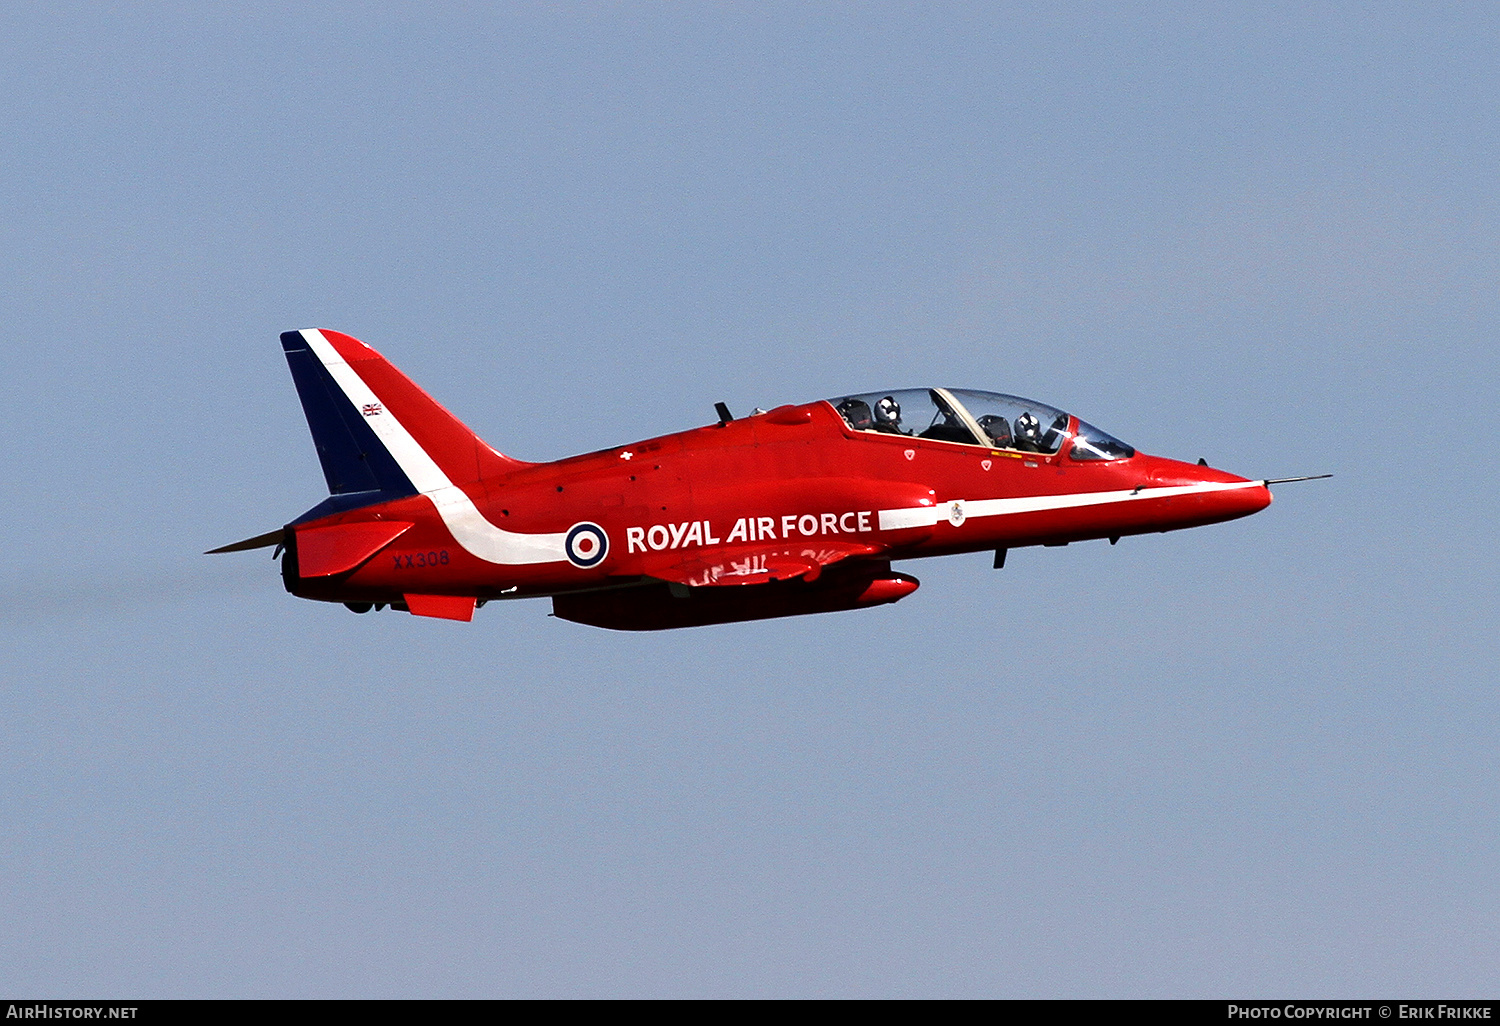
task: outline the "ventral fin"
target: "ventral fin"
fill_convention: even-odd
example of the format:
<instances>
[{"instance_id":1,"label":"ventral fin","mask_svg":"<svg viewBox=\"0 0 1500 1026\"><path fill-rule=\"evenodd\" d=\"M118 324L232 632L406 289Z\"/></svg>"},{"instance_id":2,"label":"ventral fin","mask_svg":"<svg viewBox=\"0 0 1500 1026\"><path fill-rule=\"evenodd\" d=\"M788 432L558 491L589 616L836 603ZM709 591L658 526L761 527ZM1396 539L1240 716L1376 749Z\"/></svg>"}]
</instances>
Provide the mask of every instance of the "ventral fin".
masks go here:
<instances>
[{"instance_id":1,"label":"ventral fin","mask_svg":"<svg viewBox=\"0 0 1500 1026\"><path fill-rule=\"evenodd\" d=\"M414 615L455 620L465 622L471 622L476 606L476 598L471 596L429 595L406 593L404 598L410 612Z\"/></svg>"}]
</instances>

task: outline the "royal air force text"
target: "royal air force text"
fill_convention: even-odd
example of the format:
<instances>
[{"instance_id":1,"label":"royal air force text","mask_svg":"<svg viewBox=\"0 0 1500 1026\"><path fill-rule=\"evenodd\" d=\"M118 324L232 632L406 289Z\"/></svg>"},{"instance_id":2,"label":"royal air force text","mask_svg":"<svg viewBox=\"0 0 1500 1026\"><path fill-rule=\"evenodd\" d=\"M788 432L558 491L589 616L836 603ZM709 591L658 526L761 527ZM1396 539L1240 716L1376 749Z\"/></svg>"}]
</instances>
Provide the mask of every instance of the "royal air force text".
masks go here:
<instances>
[{"instance_id":1,"label":"royal air force text","mask_svg":"<svg viewBox=\"0 0 1500 1026\"><path fill-rule=\"evenodd\" d=\"M779 517L747 517L738 519L724 538L716 536L710 520L626 527L627 553L664 550L726 543L797 539L819 536L865 533L875 530L872 520L876 514L866 511L855 512L810 514L790 514Z\"/></svg>"}]
</instances>

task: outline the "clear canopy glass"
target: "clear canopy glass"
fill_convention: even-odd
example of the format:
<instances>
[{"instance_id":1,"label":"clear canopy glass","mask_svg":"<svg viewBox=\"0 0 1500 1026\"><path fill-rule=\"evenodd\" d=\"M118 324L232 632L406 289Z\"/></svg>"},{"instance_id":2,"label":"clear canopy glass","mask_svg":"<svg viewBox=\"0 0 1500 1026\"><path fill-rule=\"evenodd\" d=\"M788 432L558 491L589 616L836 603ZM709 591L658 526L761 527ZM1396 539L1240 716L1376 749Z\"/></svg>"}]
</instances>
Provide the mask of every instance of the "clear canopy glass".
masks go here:
<instances>
[{"instance_id":1,"label":"clear canopy glass","mask_svg":"<svg viewBox=\"0 0 1500 1026\"><path fill-rule=\"evenodd\" d=\"M1103 431L1079 419L1070 455L1074 460L1109 460L1126 459L1135 455L1134 449Z\"/></svg>"},{"instance_id":2,"label":"clear canopy glass","mask_svg":"<svg viewBox=\"0 0 1500 1026\"><path fill-rule=\"evenodd\" d=\"M989 445L1026 452L1049 454L1056 453L1068 436L1069 415L1047 405L1019 397L983 391L956 389L949 393L965 407L985 436Z\"/></svg>"},{"instance_id":3,"label":"clear canopy glass","mask_svg":"<svg viewBox=\"0 0 1500 1026\"><path fill-rule=\"evenodd\" d=\"M894 390L845 396L828 400L852 429L1050 455L1058 452L1071 437L1070 457L1083 461L1127 459L1135 455L1134 449L1102 431L1055 408L1020 397L977 390L932 388Z\"/></svg>"},{"instance_id":4,"label":"clear canopy glass","mask_svg":"<svg viewBox=\"0 0 1500 1026\"><path fill-rule=\"evenodd\" d=\"M953 402L938 389L904 389L835 398L830 401L853 429L954 442L972 445L981 444Z\"/></svg>"}]
</instances>

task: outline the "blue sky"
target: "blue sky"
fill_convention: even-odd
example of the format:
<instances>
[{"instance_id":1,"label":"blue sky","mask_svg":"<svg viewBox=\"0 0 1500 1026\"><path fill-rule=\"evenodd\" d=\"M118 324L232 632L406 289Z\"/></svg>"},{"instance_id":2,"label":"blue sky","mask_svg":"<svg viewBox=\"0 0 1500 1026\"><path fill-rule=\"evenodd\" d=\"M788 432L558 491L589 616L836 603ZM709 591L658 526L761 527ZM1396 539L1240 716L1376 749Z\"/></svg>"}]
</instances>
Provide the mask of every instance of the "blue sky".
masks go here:
<instances>
[{"instance_id":1,"label":"blue sky","mask_svg":"<svg viewBox=\"0 0 1500 1026\"><path fill-rule=\"evenodd\" d=\"M0 220L9 552L0 573L0 990L14 994L194 996L831 995L965 996L1492 995L1500 957L1496 492L1482 444L1497 411L1497 17L1488 5L726 5L130 6L0 14ZM1142 449L1262 477L1334 472L1334 480L1287 487L1254 519L1171 535L1014 553L998 574L981 555L904 564L924 586L899 606L637 637L549 619L547 602L490 605L469 625L347 611L287 597L265 553L206 558L203 549L271 529L320 500L324 485L275 336L305 325L339 328L376 346L504 453L540 460L699 425L722 399L736 411L848 392L939 383L1019 393L1067 408Z\"/></svg>"}]
</instances>

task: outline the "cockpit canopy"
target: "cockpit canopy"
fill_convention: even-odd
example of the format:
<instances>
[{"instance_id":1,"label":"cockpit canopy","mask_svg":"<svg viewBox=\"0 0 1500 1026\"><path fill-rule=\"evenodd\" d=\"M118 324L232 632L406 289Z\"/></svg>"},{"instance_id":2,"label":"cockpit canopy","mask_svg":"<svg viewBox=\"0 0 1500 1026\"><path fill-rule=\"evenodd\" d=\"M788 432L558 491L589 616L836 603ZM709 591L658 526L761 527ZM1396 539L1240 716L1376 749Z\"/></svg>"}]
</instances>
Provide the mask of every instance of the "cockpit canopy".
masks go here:
<instances>
[{"instance_id":1,"label":"cockpit canopy","mask_svg":"<svg viewBox=\"0 0 1500 1026\"><path fill-rule=\"evenodd\" d=\"M1040 454L1056 454L1071 438L1070 457L1079 461L1128 459L1136 450L1095 427L1050 406L1020 397L976 390L932 388L895 390L840 397L829 400L852 429Z\"/></svg>"}]
</instances>

